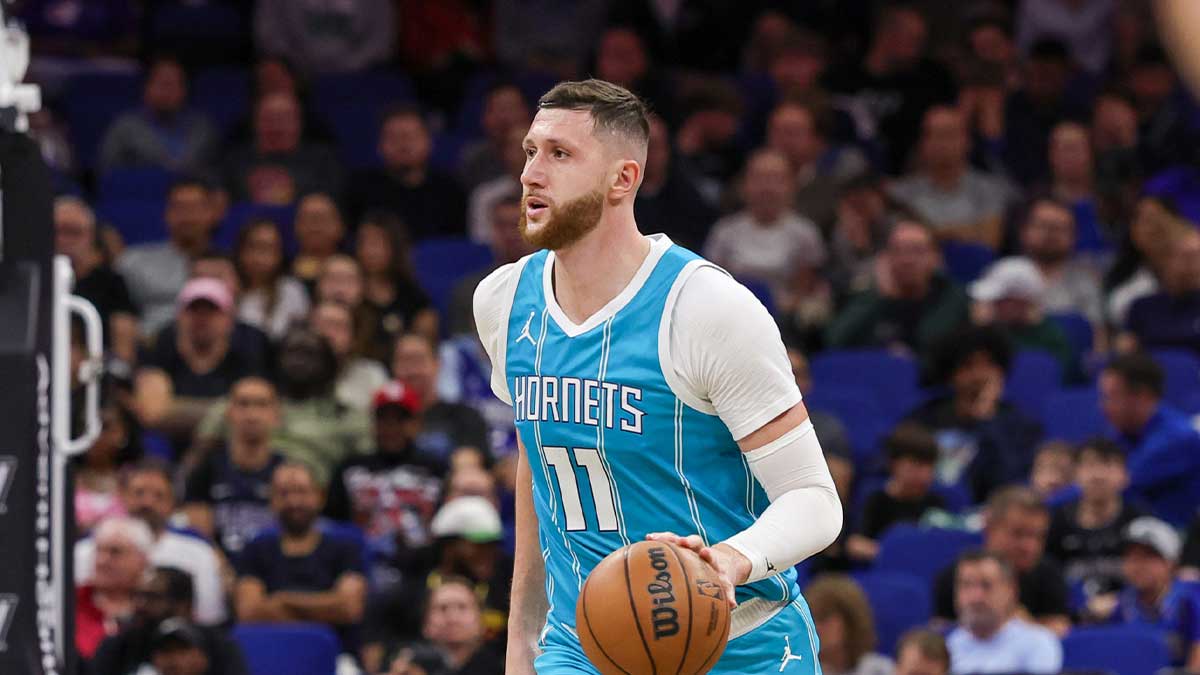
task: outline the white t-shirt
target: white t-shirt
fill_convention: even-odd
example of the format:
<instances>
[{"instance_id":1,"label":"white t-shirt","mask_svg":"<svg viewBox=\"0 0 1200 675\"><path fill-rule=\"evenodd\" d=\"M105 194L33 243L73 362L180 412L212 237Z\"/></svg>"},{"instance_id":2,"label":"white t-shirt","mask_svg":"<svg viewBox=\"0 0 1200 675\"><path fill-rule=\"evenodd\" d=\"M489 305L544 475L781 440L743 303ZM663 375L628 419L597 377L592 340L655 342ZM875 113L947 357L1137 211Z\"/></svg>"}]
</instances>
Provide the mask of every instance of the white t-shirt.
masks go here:
<instances>
[{"instance_id":1,"label":"white t-shirt","mask_svg":"<svg viewBox=\"0 0 1200 675\"><path fill-rule=\"evenodd\" d=\"M1062 649L1060 641L1049 629L1018 619L1011 619L996 634L985 640L979 639L962 627L956 628L947 638L946 642L951 658L951 672L955 675L998 673L1026 673L1034 675L1059 673L1062 666Z\"/></svg>"},{"instance_id":2,"label":"white t-shirt","mask_svg":"<svg viewBox=\"0 0 1200 675\"><path fill-rule=\"evenodd\" d=\"M276 285L276 302L268 316L265 293L258 290L245 292L239 300L238 317L242 322L255 326L266 333L274 340L281 340L293 325L303 321L309 312L310 300L303 284L291 276L284 276L279 279Z\"/></svg>"},{"instance_id":3,"label":"white t-shirt","mask_svg":"<svg viewBox=\"0 0 1200 675\"><path fill-rule=\"evenodd\" d=\"M778 328L771 315L751 292L719 268L703 263L684 279L673 306L669 306L670 364L662 364L677 397L702 412L718 415L738 441L796 405L801 399ZM483 344L493 364L491 386L498 397L511 405L504 367L509 312L524 261L501 267L479 283L474 300L476 323ZM648 272L672 243L665 235L651 235L652 249L636 279ZM621 311L610 304L603 311Z\"/></svg>"},{"instance_id":4,"label":"white t-shirt","mask_svg":"<svg viewBox=\"0 0 1200 675\"><path fill-rule=\"evenodd\" d=\"M787 288L797 267L819 267L826 259L826 249L818 228L812 221L794 212L788 212L775 223L769 226L758 224L748 211L741 211L722 218L714 225L703 250L705 257L722 266L731 273L740 277L758 279L770 284L774 292L781 293Z\"/></svg>"},{"instance_id":5,"label":"white t-shirt","mask_svg":"<svg viewBox=\"0 0 1200 675\"><path fill-rule=\"evenodd\" d=\"M202 624L213 625L222 623L227 616L218 560L211 546L196 537L166 531L157 541L151 556L151 564L157 566L174 567L189 574L193 580L195 597L194 608L195 621ZM95 542L93 538L87 538L76 543L74 553L75 578L83 582L90 580L94 572Z\"/></svg>"}]
</instances>

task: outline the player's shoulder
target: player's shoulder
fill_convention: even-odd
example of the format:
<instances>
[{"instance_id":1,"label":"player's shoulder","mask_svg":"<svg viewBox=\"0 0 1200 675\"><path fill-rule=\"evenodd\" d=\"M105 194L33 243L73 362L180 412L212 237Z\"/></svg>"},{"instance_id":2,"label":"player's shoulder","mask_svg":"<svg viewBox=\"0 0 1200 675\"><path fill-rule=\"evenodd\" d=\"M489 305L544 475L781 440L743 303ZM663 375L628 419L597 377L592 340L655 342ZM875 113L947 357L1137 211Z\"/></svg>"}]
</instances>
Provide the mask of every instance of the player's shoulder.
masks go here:
<instances>
[{"instance_id":1,"label":"player's shoulder","mask_svg":"<svg viewBox=\"0 0 1200 675\"><path fill-rule=\"evenodd\" d=\"M530 259L538 254L534 253L526 256L515 262L502 265L483 278L476 287L473 294L473 309L477 329L481 337L491 335L500 328L500 324L507 315L523 270Z\"/></svg>"},{"instance_id":2,"label":"player's shoulder","mask_svg":"<svg viewBox=\"0 0 1200 675\"><path fill-rule=\"evenodd\" d=\"M674 310L674 319L677 324L735 324L741 321L764 317L770 318L769 312L753 292L722 268L704 259L698 259L692 263L696 267L681 282Z\"/></svg>"}]
</instances>

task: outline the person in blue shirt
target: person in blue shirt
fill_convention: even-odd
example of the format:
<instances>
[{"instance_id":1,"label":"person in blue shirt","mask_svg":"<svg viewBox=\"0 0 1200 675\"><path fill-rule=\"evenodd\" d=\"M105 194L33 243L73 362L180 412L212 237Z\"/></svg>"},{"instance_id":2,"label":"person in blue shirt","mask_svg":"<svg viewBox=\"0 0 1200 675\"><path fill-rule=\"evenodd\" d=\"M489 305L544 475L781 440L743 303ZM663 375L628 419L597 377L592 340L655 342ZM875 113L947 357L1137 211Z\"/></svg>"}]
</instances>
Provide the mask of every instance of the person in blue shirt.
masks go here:
<instances>
[{"instance_id":1,"label":"person in blue shirt","mask_svg":"<svg viewBox=\"0 0 1200 675\"><path fill-rule=\"evenodd\" d=\"M1173 655L1173 663L1190 671L1200 670L1200 583L1177 580L1174 575L1182 546L1180 537L1172 527L1163 521L1148 516L1134 520L1125 529L1123 540L1122 571L1126 586L1108 607L1091 607L1102 611L1112 608L1107 620L1113 623L1154 628L1166 631Z\"/></svg>"},{"instance_id":2,"label":"person in blue shirt","mask_svg":"<svg viewBox=\"0 0 1200 675\"><path fill-rule=\"evenodd\" d=\"M1129 491L1133 497L1141 498L1155 514L1177 528L1186 526L1200 504L1200 436L1183 413L1162 402L1165 374L1149 355L1137 353L1118 357L1106 366L1099 377L1100 405L1105 416L1118 433L1118 442L1125 448L1130 479Z\"/></svg>"}]
</instances>

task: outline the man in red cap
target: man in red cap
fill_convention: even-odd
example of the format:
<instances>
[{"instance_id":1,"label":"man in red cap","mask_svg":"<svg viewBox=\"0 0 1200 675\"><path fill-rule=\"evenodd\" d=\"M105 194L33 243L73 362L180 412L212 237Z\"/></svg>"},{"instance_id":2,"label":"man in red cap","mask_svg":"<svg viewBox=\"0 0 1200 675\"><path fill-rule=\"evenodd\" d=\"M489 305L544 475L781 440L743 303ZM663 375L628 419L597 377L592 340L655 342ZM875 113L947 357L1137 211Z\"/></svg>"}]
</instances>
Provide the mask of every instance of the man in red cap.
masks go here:
<instances>
[{"instance_id":1,"label":"man in red cap","mask_svg":"<svg viewBox=\"0 0 1200 675\"><path fill-rule=\"evenodd\" d=\"M144 359L135 381L135 407L143 426L161 430L180 440L189 438L194 427L213 401L226 394L236 381L248 375L263 374L266 370L265 354L238 349L231 340L234 326L234 305L232 293L224 282L211 278L194 278L187 282L177 297L175 331L164 331Z\"/></svg>"},{"instance_id":2,"label":"man in red cap","mask_svg":"<svg viewBox=\"0 0 1200 675\"><path fill-rule=\"evenodd\" d=\"M430 524L441 498L445 468L440 459L420 454L413 442L421 428L421 401L414 390L394 380L378 390L373 398L375 453L349 457L337 467L330 482L325 514L330 518L356 523L366 534L372 560L383 561L372 572L376 586L385 588L399 579L400 573L425 564L423 554L431 543Z\"/></svg>"}]
</instances>

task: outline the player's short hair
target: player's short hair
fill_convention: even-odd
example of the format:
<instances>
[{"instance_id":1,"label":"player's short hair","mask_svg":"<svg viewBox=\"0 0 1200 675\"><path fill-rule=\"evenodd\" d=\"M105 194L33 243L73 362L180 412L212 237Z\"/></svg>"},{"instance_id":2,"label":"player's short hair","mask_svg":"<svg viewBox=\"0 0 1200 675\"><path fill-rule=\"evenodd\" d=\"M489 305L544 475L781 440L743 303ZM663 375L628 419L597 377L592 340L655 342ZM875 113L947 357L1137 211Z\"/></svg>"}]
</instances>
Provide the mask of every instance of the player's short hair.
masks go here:
<instances>
[{"instance_id":1,"label":"player's short hair","mask_svg":"<svg viewBox=\"0 0 1200 675\"><path fill-rule=\"evenodd\" d=\"M1048 508L1039 496L1030 487L1015 485L999 489L990 496L986 503L986 513L989 522L995 522L1003 519L1012 512L1018 510L1030 513L1049 514Z\"/></svg>"},{"instance_id":2,"label":"player's short hair","mask_svg":"<svg viewBox=\"0 0 1200 675\"><path fill-rule=\"evenodd\" d=\"M538 109L559 109L588 111L594 123L594 132L603 132L618 135L643 148L647 145L649 136L648 108L640 98L624 87L602 80L592 78L587 80L561 82L540 98L538 102Z\"/></svg>"},{"instance_id":3,"label":"player's short hair","mask_svg":"<svg viewBox=\"0 0 1200 675\"><path fill-rule=\"evenodd\" d=\"M1162 397L1164 390L1164 374L1162 369L1154 359L1146 354L1139 352L1118 356L1105 366L1104 371L1117 375L1129 389L1149 392L1157 398Z\"/></svg>"},{"instance_id":4,"label":"player's short hair","mask_svg":"<svg viewBox=\"0 0 1200 675\"><path fill-rule=\"evenodd\" d=\"M1011 563L1000 555L994 552L981 549L970 549L958 557L955 570L957 575L963 564L976 564L990 561L996 563L1001 572L1001 576L1010 583L1016 584L1016 573Z\"/></svg>"},{"instance_id":5,"label":"player's short hair","mask_svg":"<svg viewBox=\"0 0 1200 675\"><path fill-rule=\"evenodd\" d=\"M832 614L839 615L845 624L846 648L852 662L856 662L863 656L874 650L877 640L874 620L869 603L862 589L853 578L842 574L823 574L805 588L804 595L809 604L812 615L818 620Z\"/></svg>"},{"instance_id":6,"label":"player's short hair","mask_svg":"<svg viewBox=\"0 0 1200 675\"><path fill-rule=\"evenodd\" d=\"M908 459L921 464L931 465L936 462L938 455L938 447L935 439L929 430L922 425L914 422L906 422L898 425L887 437L884 442L888 461L893 462L902 459Z\"/></svg>"},{"instance_id":7,"label":"player's short hair","mask_svg":"<svg viewBox=\"0 0 1200 675\"><path fill-rule=\"evenodd\" d=\"M1115 441L1102 437L1093 437L1080 444L1076 449L1075 458L1079 462L1086 454L1104 463L1119 463L1124 466L1127 458L1126 453Z\"/></svg>"},{"instance_id":8,"label":"player's short hair","mask_svg":"<svg viewBox=\"0 0 1200 675\"><path fill-rule=\"evenodd\" d=\"M920 628L916 628L904 633L897 642L896 651L897 659L905 648L914 647L924 658L938 662L949 671L950 656L943 636L936 631Z\"/></svg>"}]
</instances>

